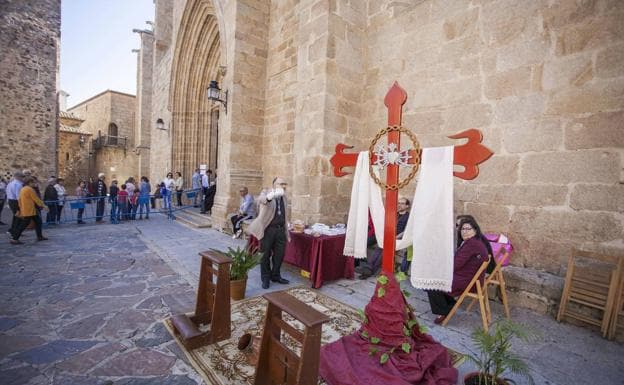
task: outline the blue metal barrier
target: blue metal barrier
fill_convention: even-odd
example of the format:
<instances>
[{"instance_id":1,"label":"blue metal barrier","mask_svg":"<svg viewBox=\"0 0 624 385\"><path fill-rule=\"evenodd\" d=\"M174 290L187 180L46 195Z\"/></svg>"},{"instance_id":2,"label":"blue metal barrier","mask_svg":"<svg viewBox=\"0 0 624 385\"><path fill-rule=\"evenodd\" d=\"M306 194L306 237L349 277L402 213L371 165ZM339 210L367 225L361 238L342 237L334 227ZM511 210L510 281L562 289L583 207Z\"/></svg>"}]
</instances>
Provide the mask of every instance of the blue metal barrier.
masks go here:
<instances>
[{"instance_id":1,"label":"blue metal barrier","mask_svg":"<svg viewBox=\"0 0 624 385\"><path fill-rule=\"evenodd\" d=\"M60 220L47 222L46 217L42 217L44 227L54 224L77 222L83 222L89 220L93 220L97 218L96 211L99 200L104 200L105 204L102 219L108 222L117 223L121 220L133 218L138 214L148 216L147 212L140 212L143 208L150 209L149 214L160 214L167 215L168 219L175 219L174 212L192 207L195 199L198 195L198 189L182 191L186 201L182 206L173 206L172 198L168 201L172 203L168 208L163 207L157 208L151 208L152 201L156 204L163 201L163 197L154 195L137 197L136 206L124 213L119 212L118 204L112 204L109 196L96 197L70 198L54 201L45 201L46 205L60 207L61 216ZM116 213L111 217L111 208L115 209ZM80 211L82 211L82 216L79 218Z\"/></svg>"}]
</instances>

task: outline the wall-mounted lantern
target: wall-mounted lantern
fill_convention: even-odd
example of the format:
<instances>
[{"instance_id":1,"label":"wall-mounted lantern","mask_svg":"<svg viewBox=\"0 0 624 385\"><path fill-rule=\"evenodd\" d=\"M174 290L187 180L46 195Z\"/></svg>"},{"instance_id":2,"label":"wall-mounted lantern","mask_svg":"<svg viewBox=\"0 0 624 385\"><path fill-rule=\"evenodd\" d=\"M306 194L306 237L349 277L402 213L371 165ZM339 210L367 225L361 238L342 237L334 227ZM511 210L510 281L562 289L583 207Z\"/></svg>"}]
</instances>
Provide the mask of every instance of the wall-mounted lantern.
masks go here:
<instances>
[{"instance_id":1,"label":"wall-mounted lantern","mask_svg":"<svg viewBox=\"0 0 624 385\"><path fill-rule=\"evenodd\" d=\"M225 98L221 99L221 90L216 80L212 80L207 90L208 98L209 100L219 102L223 104L226 115L227 113L227 106L228 93L227 89L224 93L224 97Z\"/></svg>"},{"instance_id":2,"label":"wall-mounted lantern","mask_svg":"<svg viewBox=\"0 0 624 385\"><path fill-rule=\"evenodd\" d=\"M165 125L163 119L159 118L158 118L156 122L156 129L163 130L165 130Z\"/></svg>"}]
</instances>

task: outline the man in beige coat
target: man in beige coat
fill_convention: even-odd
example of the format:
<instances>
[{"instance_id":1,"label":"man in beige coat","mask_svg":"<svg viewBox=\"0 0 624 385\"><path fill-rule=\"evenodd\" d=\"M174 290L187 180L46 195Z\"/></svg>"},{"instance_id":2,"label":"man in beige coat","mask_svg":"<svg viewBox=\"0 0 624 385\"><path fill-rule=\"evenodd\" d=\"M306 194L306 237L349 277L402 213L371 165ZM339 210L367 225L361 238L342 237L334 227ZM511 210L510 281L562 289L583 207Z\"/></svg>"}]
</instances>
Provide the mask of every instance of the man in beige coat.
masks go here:
<instances>
[{"instance_id":1,"label":"man in beige coat","mask_svg":"<svg viewBox=\"0 0 624 385\"><path fill-rule=\"evenodd\" d=\"M261 270L262 288L268 289L271 281L287 285L289 281L281 276L280 270L284 255L286 243L289 239L289 235L287 226L288 220L286 212L287 202L285 195L286 181L280 177L276 177L273 181L273 188L269 190L264 190L260 195L258 199L259 207L259 212L256 218L250 225L247 232L259 240L261 249L263 255L260 262Z\"/></svg>"}]
</instances>

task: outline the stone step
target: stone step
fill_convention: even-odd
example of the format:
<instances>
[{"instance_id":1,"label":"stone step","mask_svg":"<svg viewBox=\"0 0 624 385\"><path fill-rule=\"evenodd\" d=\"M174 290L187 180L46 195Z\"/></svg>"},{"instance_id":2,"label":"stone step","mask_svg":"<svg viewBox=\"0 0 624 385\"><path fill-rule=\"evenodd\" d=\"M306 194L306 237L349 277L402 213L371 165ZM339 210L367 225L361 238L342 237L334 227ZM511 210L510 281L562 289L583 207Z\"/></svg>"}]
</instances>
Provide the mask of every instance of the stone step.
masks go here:
<instances>
[{"instance_id":1,"label":"stone step","mask_svg":"<svg viewBox=\"0 0 624 385\"><path fill-rule=\"evenodd\" d=\"M202 214L189 210L180 210L173 213L177 220L181 222L197 228L208 228L212 227L211 217L207 215Z\"/></svg>"}]
</instances>

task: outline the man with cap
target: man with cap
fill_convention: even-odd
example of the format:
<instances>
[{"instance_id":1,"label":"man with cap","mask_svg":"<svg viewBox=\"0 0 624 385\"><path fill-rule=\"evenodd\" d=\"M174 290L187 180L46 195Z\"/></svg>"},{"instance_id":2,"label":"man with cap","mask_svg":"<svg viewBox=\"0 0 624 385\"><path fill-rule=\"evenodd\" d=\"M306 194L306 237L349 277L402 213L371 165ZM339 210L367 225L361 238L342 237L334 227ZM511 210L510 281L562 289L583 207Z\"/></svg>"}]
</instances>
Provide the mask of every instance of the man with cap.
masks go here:
<instances>
[{"instance_id":1,"label":"man with cap","mask_svg":"<svg viewBox=\"0 0 624 385\"><path fill-rule=\"evenodd\" d=\"M8 233L11 233L15 230L19 220L16 215L19 210L19 204L18 202L20 190L22 189L23 185L23 180L24 176L23 172L18 171L14 173L14 174L12 179L7 186L6 190L6 194L9 207L13 214L11 226Z\"/></svg>"},{"instance_id":2,"label":"man with cap","mask_svg":"<svg viewBox=\"0 0 624 385\"><path fill-rule=\"evenodd\" d=\"M96 223L103 223L102 220L104 213L105 204L105 200L107 195L107 187L104 181L105 177L105 173L98 173L98 180L96 183L96 191L95 193L97 198L96 215Z\"/></svg>"},{"instance_id":3,"label":"man with cap","mask_svg":"<svg viewBox=\"0 0 624 385\"><path fill-rule=\"evenodd\" d=\"M259 205L259 212L257 217L249 226L248 232L259 240L261 249L263 255L260 262L261 270L262 288L268 289L271 281L287 285L289 281L281 276L280 270L284 255L286 243L289 239L289 235L287 226L288 220L286 212L287 202L285 195L286 181L280 177L276 177L273 181L273 188L269 190L263 190L258 199Z\"/></svg>"}]
</instances>

